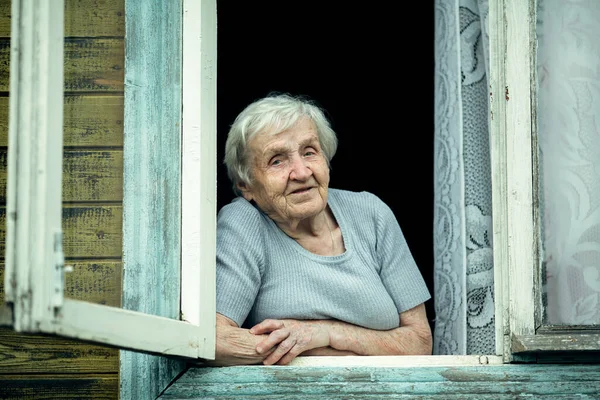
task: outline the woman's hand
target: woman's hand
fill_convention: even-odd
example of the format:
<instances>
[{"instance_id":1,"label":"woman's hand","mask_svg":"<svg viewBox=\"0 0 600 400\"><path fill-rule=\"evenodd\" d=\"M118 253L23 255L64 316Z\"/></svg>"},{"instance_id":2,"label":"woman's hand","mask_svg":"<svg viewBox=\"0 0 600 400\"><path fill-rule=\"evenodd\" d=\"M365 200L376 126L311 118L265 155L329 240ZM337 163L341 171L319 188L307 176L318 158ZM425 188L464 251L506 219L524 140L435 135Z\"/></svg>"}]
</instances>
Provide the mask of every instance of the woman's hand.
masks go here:
<instances>
[{"instance_id":1,"label":"woman's hand","mask_svg":"<svg viewBox=\"0 0 600 400\"><path fill-rule=\"evenodd\" d=\"M267 339L267 335L254 335L250 333L248 329L239 328L235 322L226 316L216 313L216 345L215 360L203 360L200 364L208 366L220 366L249 365L260 364L269 353L258 354L256 351L256 346L263 341Z\"/></svg>"},{"instance_id":2,"label":"woman's hand","mask_svg":"<svg viewBox=\"0 0 600 400\"><path fill-rule=\"evenodd\" d=\"M311 321L293 320L289 319L283 320L268 319L250 328L250 333L257 335L268 334L268 337L260 342L256 347L257 354L270 354L263 360L263 364L268 365L276 364L281 365L287 365L297 356L306 351L329 346L330 338L326 326L316 321Z\"/></svg>"},{"instance_id":3,"label":"woman's hand","mask_svg":"<svg viewBox=\"0 0 600 400\"><path fill-rule=\"evenodd\" d=\"M323 347L329 347L345 355L352 354L365 356L400 355L432 355L432 335L426 315L425 307L423 303L403 312L399 316L400 327L384 331L374 330L335 320L266 320L250 329L250 333L257 334L270 334L267 338L257 344L256 350L257 354L267 354L262 352L273 352L263 360L263 364L288 364L297 356L306 351L306 355L322 355Z\"/></svg>"}]
</instances>

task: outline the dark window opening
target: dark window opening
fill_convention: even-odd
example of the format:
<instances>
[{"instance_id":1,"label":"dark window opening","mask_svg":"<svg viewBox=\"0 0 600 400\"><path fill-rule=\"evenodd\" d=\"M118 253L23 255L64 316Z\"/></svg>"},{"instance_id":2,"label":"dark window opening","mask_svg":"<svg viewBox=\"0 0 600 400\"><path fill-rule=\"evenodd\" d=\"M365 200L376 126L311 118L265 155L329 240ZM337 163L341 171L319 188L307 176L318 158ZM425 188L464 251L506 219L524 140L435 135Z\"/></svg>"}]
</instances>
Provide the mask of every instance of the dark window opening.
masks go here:
<instances>
[{"instance_id":1,"label":"dark window opening","mask_svg":"<svg viewBox=\"0 0 600 400\"><path fill-rule=\"evenodd\" d=\"M279 1L234 2L217 0L218 30L217 110L218 118L218 210L234 197L222 162L226 133L234 118L247 104L271 91L279 91L307 95L316 100L328 113L339 140L338 152L332 161L331 187L360 191L370 191L382 198L394 211L414 256L433 295L433 217L434 71L434 5L428 2L405 4L400 10L391 3L367 9L363 7L325 5L322 1L285 2ZM434 303L432 298L426 305L433 330L434 326Z\"/></svg>"}]
</instances>

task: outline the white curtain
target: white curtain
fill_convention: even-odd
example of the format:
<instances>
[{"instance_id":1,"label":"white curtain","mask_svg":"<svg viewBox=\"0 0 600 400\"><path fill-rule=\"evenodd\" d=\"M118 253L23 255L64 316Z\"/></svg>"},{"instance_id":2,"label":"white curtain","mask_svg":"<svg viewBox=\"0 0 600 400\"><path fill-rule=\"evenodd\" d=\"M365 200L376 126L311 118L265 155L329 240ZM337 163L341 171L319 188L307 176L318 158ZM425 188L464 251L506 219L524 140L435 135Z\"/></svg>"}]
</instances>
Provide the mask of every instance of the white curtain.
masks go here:
<instances>
[{"instance_id":1,"label":"white curtain","mask_svg":"<svg viewBox=\"0 0 600 400\"><path fill-rule=\"evenodd\" d=\"M435 0L435 122L434 245L435 249L434 296L436 315L434 337L434 354L491 354L495 353L491 198L491 183L488 112L489 85L488 80L488 33L487 28L488 0Z\"/></svg>"},{"instance_id":2,"label":"white curtain","mask_svg":"<svg viewBox=\"0 0 600 400\"><path fill-rule=\"evenodd\" d=\"M538 0L538 121L541 167L543 244L543 259L545 267L546 321L553 324L587 325L600 323L600 0Z\"/></svg>"}]
</instances>

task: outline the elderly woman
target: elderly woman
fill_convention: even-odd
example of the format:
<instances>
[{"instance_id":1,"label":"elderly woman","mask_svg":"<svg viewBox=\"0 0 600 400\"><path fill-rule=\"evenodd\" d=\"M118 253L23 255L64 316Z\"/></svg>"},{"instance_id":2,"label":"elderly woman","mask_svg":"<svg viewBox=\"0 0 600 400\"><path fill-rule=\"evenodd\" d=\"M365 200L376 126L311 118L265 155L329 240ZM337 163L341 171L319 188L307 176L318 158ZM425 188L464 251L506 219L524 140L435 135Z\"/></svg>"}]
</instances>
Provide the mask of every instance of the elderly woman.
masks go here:
<instances>
[{"instance_id":1,"label":"elderly woman","mask_svg":"<svg viewBox=\"0 0 600 400\"><path fill-rule=\"evenodd\" d=\"M237 197L219 211L217 233L217 344L215 365L264 364L287 364L299 355L431 355L431 333L424 304L431 296L411 254L399 225L391 209L373 194L329 188L331 160L337 149L337 138L322 110L309 100L282 94L259 99L245 108L231 126L226 144L225 163Z\"/></svg>"}]
</instances>

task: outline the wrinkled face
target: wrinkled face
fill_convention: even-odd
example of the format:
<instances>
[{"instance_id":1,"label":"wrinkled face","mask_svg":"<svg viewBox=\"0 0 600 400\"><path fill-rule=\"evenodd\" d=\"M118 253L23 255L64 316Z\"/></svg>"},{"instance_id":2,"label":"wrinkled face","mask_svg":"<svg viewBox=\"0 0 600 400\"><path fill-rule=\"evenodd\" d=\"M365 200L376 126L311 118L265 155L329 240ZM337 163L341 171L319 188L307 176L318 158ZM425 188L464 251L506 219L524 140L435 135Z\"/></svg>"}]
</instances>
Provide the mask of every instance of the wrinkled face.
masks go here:
<instances>
[{"instance_id":1,"label":"wrinkled face","mask_svg":"<svg viewBox=\"0 0 600 400\"><path fill-rule=\"evenodd\" d=\"M257 134L250 140L249 144L251 169L254 180L251 185L239 185L245 199L255 201L259 208L277 222L289 223L317 215L326 207L327 202L329 179L329 168L325 157L320 146L315 125L308 119L300 119L298 123L289 129L275 135L264 133Z\"/></svg>"}]
</instances>

